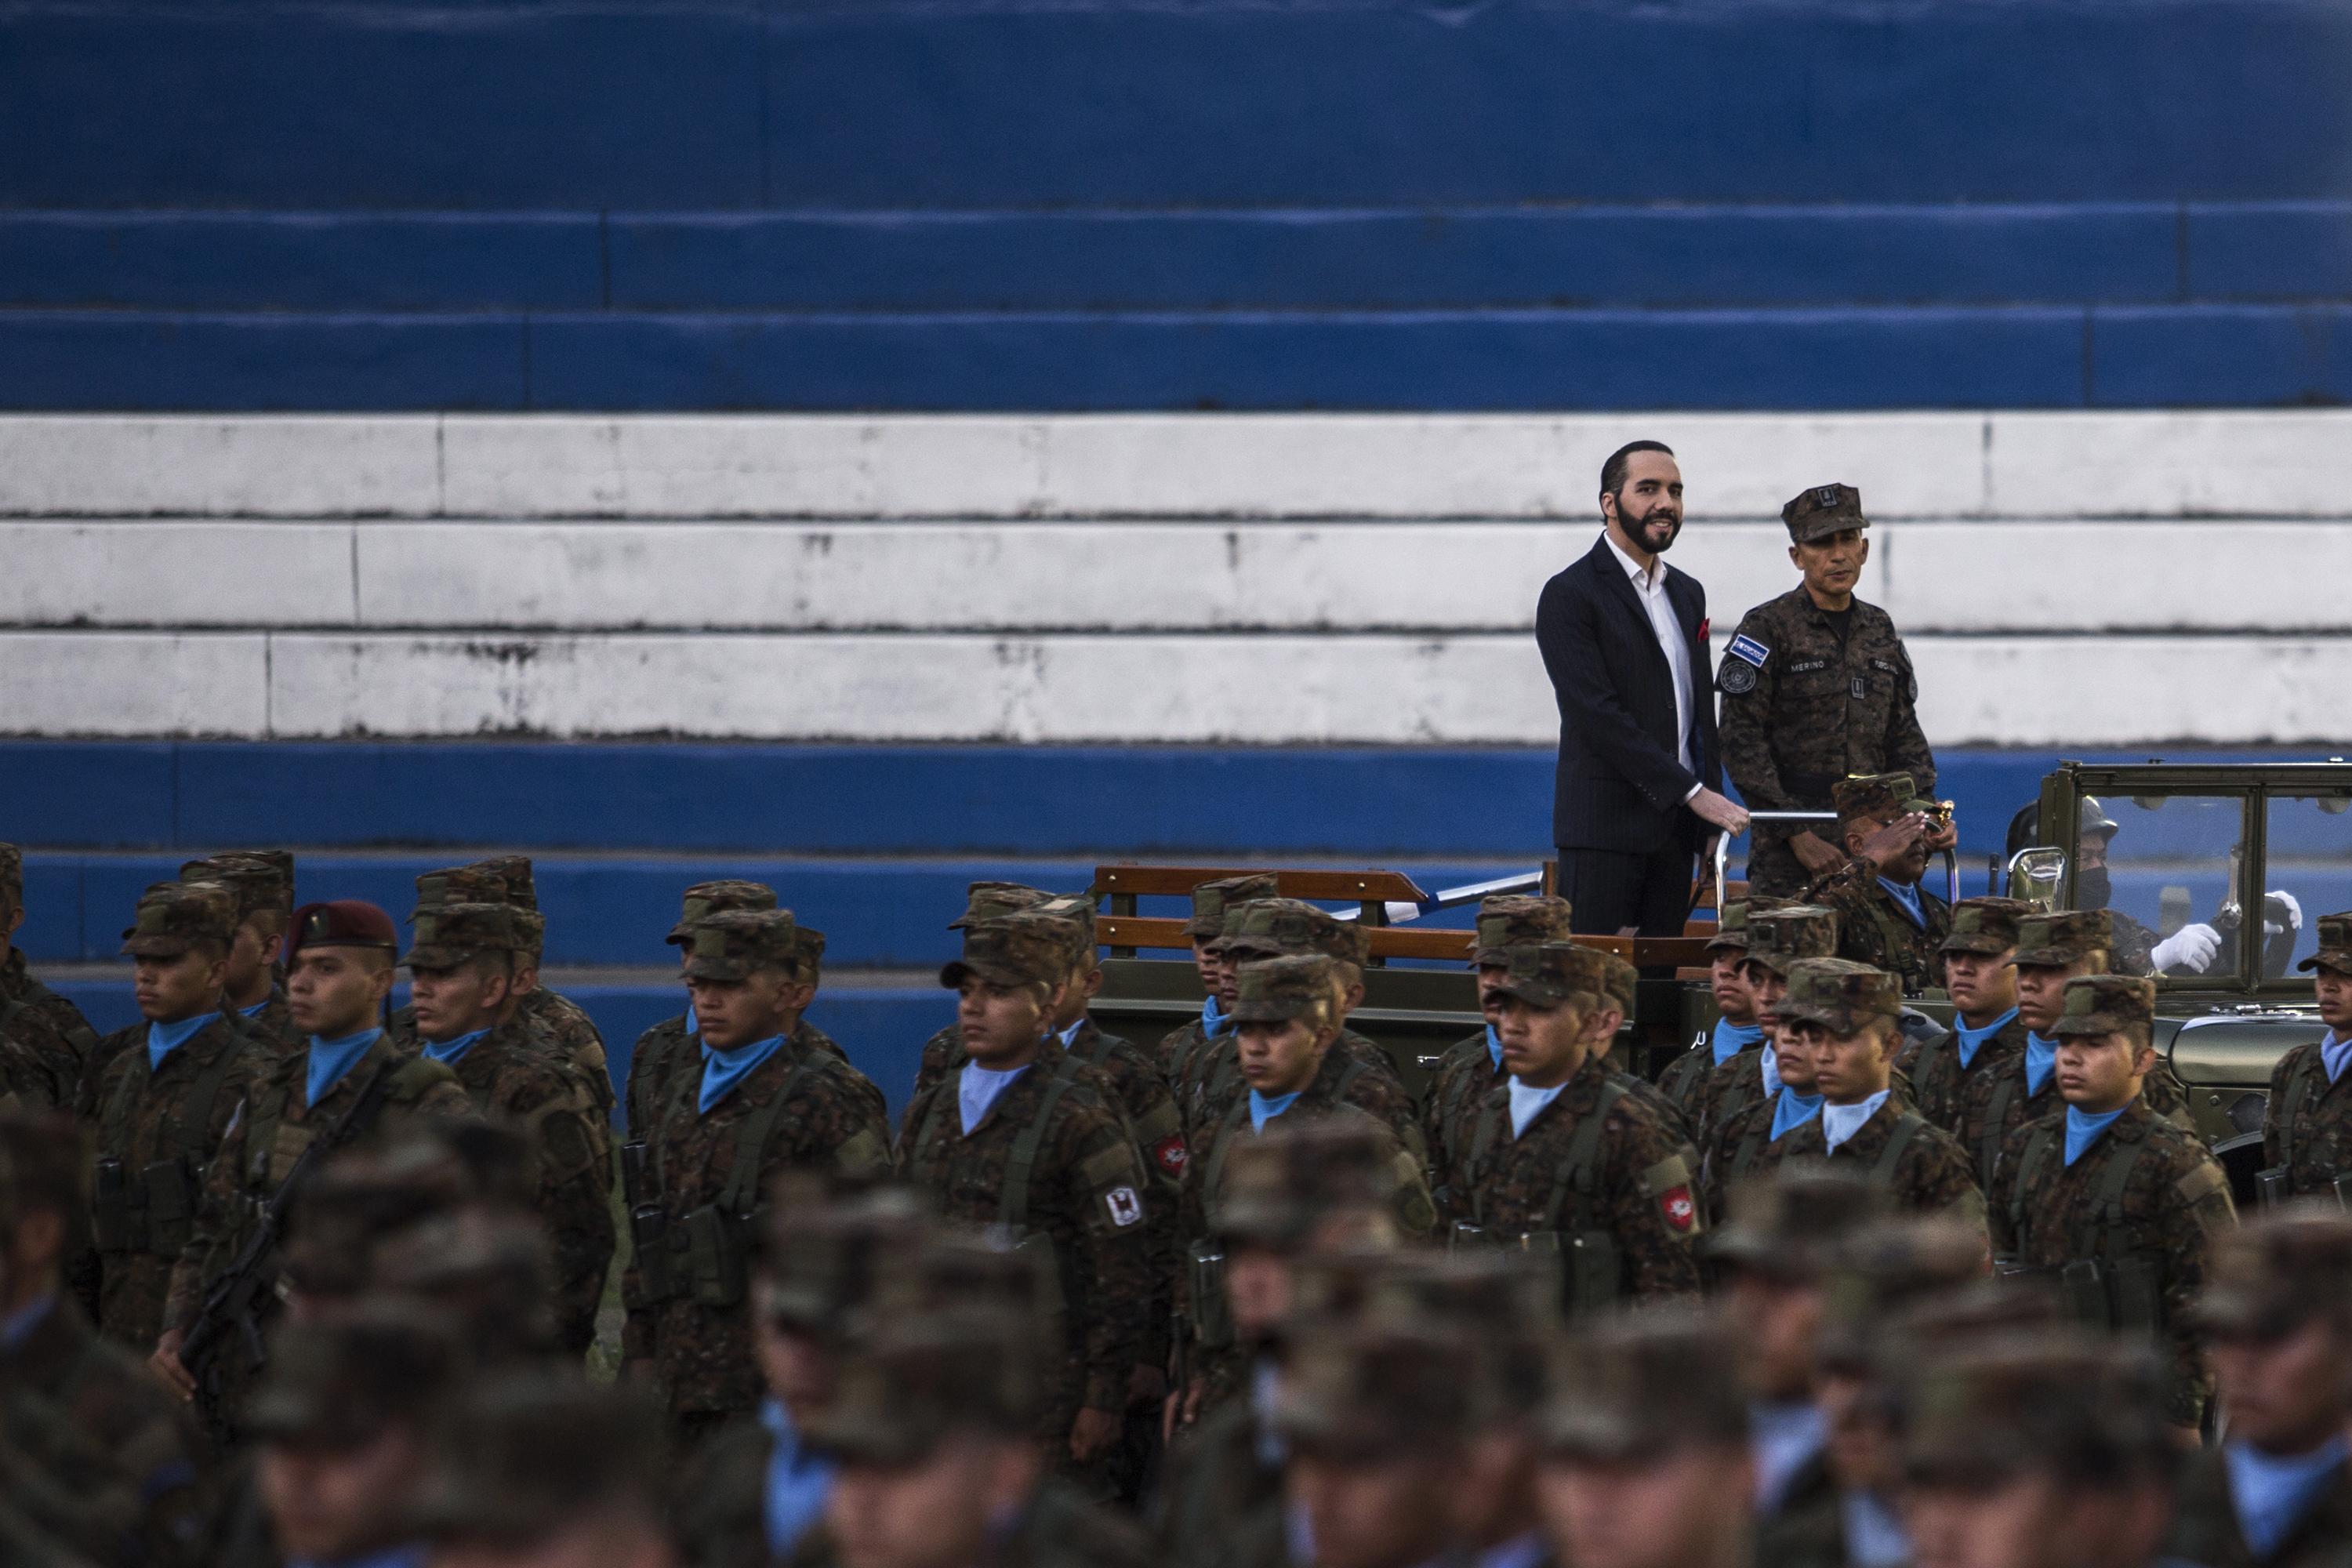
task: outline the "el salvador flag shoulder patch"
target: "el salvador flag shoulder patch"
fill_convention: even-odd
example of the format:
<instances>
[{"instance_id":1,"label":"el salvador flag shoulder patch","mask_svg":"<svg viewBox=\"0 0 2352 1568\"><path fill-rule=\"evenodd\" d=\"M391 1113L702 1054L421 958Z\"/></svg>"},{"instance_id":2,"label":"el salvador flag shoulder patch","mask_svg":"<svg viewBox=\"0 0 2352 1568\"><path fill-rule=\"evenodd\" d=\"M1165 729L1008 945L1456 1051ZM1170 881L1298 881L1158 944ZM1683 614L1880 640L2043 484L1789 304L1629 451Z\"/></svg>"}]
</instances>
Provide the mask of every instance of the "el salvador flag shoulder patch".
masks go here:
<instances>
[{"instance_id":1,"label":"el salvador flag shoulder patch","mask_svg":"<svg viewBox=\"0 0 2352 1568\"><path fill-rule=\"evenodd\" d=\"M1743 660L1754 667L1760 668L1769 658L1769 647L1743 634L1736 636L1727 650L1728 656Z\"/></svg>"},{"instance_id":2,"label":"el salvador flag shoulder patch","mask_svg":"<svg viewBox=\"0 0 2352 1568\"><path fill-rule=\"evenodd\" d=\"M1718 673L1717 685L1727 695L1738 696L1751 691L1757 687L1759 671L1770 656L1769 647L1743 634L1736 637L1727 647Z\"/></svg>"}]
</instances>

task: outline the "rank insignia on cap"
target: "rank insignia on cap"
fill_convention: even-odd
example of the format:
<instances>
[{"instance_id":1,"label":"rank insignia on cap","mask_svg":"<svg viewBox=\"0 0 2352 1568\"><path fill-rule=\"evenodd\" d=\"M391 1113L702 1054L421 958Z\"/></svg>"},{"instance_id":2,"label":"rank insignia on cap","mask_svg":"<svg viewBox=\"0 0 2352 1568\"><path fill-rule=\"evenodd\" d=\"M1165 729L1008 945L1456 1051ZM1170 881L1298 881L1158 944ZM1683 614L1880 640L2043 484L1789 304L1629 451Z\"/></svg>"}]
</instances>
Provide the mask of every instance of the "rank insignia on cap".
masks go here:
<instances>
[{"instance_id":1,"label":"rank insignia on cap","mask_svg":"<svg viewBox=\"0 0 2352 1568\"><path fill-rule=\"evenodd\" d=\"M1106 1205L1115 1226L1120 1228L1133 1226L1143 1219L1143 1205L1133 1186L1122 1185L1109 1190L1105 1195Z\"/></svg>"},{"instance_id":2,"label":"rank insignia on cap","mask_svg":"<svg viewBox=\"0 0 2352 1568\"><path fill-rule=\"evenodd\" d=\"M1815 489L1813 494L1817 505L1824 509L1830 509L1838 506L1841 498L1839 486L1833 485L1825 485Z\"/></svg>"}]
</instances>

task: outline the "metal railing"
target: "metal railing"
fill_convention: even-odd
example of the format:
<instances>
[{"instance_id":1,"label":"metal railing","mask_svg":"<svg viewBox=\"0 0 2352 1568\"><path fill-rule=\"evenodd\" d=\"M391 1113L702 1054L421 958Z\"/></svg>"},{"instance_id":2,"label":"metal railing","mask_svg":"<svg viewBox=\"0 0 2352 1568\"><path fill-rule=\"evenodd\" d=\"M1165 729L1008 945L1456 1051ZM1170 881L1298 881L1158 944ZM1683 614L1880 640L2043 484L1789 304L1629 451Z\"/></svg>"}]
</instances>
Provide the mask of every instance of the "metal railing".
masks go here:
<instances>
[{"instance_id":1,"label":"metal railing","mask_svg":"<svg viewBox=\"0 0 2352 1568\"><path fill-rule=\"evenodd\" d=\"M1433 912L1483 900L1486 897L1516 893L1540 892L1545 878L1539 870L1481 882L1442 889L1417 902L1391 900L1383 905L1385 923L1391 925L1409 923ZM1350 910L1335 914L1339 921L1358 921L1360 911Z\"/></svg>"},{"instance_id":2,"label":"metal railing","mask_svg":"<svg viewBox=\"0 0 2352 1568\"><path fill-rule=\"evenodd\" d=\"M1725 900L1729 844L1732 835L1719 833L1716 836L1713 855L1713 875L1718 920ZM1835 811L1756 811L1749 814L1749 822L1834 823L1839 819ZM1948 847L1940 852L1947 870L1948 904L1958 901L1958 880L1957 858L1954 850Z\"/></svg>"}]
</instances>

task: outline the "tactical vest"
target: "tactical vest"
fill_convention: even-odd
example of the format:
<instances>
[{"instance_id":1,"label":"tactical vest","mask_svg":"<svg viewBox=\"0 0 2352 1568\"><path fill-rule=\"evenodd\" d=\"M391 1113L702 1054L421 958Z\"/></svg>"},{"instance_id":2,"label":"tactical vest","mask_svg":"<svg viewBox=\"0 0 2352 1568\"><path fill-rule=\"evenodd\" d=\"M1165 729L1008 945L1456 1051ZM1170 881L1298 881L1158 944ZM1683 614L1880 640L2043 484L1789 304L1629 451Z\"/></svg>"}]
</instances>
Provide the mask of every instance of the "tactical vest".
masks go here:
<instances>
[{"instance_id":1,"label":"tactical vest","mask_svg":"<svg viewBox=\"0 0 2352 1568\"><path fill-rule=\"evenodd\" d=\"M245 1112L245 1167L239 1176L241 1189L256 1204L269 1197L306 1149L333 1124L329 1121L295 1122L287 1119L292 1097L307 1091L305 1076L290 1069L271 1073L249 1092ZM422 1057L395 1058L387 1065L389 1075L382 1108L370 1121L379 1120L383 1110L415 1102L437 1077L437 1065ZM363 1052L335 1087L363 1080L358 1077L369 1053ZM373 1127L360 1125L351 1130L353 1142L366 1136ZM305 1062L305 1054L281 1059L293 1065Z\"/></svg>"},{"instance_id":2,"label":"tactical vest","mask_svg":"<svg viewBox=\"0 0 2352 1568\"><path fill-rule=\"evenodd\" d=\"M2261 1205L2266 1209L2298 1195L2294 1182L2295 1151L2310 1106L2331 1088L2322 1053L2315 1047L2296 1058L2282 1097L2284 1104L2272 1107L2272 1121L2279 1130L2281 1156L2277 1164L2257 1173L2257 1190ZM2339 1205L2352 1211L2352 1171L2337 1171L2324 1192L2332 1195Z\"/></svg>"},{"instance_id":3,"label":"tactical vest","mask_svg":"<svg viewBox=\"0 0 2352 1568\"><path fill-rule=\"evenodd\" d=\"M1628 1092L1624 1084L1612 1079L1603 1082L1592 1109L1579 1124L1559 1163L1538 1227L1517 1233L1490 1230L1485 1223L1483 1166L1507 1106L1490 1106L1480 1119L1469 1161L1473 1223L1456 1226L1449 1244L1456 1246L1479 1245L1554 1254L1560 1259L1564 1309L1570 1317L1593 1315L1610 1309L1622 1296L1622 1258L1615 1237L1601 1226L1594 1211L1600 1185L1600 1157L1606 1121L1612 1108Z\"/></svg>"},{"instance_id":4,"label":"tactical vest","mask_svg":"<svg viewBox=\"0 0 2352 1568\"><path fill-rule=\"evenodd\" d=\"M1042 1270L1048 1290L1047 1310L1058 1317L1070 1295L1066 1272L1071 1261L1062 1257L1050 1233L1030 1229L1028 1204L1035 1166L1060 1101L1077 1080L1078 1072L1086 1064L1074 1053L1064 1050L1034 1112L1016 1136L1000 1190L995 1226L1018 1251L1044 1255L1048 1267ZM910 1150L909 1169L925 1166L946 1135L946 1105L952 1096L944 1078L933 1091L922 1125Z\"/></svg>"},{"instance_id":5,"label":"tactical vest","mask_svg":"<svg viewBox=\"0 0 2352 1568\"><path fill-rule=\"evenodd\" d=\"M189 1241L203 1183L209 1131L219 1092L236 1066L247 1037L235 1014L226 1013L177 1049L187 1050L218 1026L222 1034L214 1060L201 1070L166 1124L155 1157L134 1172L118 1155L99 1158L93 1171L92 1221L95 1245L101 1253L142 1253L175 1259ZM142 1038L127 1047L137 1058L126 1063L100 1114L102 1148L123 1151L130 1142L130 1119L141 1088L153 1079Z\"/></svg>"},{"instance_id":6,"label":"tactical vest","mask_svg":"<svg viewBox=\"0 0 2352 1568\"><path fill-rule=\"evenodd\" d=\"M1219 1349L1231 1345L1234 1336L1228 1300L1223 1290L1224 1255L1219 1243L1213 1238L1194 1244L1191 1251L1190 1321L1194 1342L1204 1349ZM1213 1211L1227 1156L1242 1134L1249 1115L1249 1100L1246 1094L1233 1101L1219 1127L1219 1135L1200 1176L1203 1205ZM1351 1061L1343 1068L1330 1098L1339 1102L1361 1072L1361 1064Z\"/></svg>"},{"instance_id":7,"label":"tactical vest","mask_svg":"<svg viewBox=\"0 0 2352 1568\"><path fill-rule=\"evenodd\" d=\"M1659 1078L1656 1087L1678 1107L1687 1111L1697 1096L1705 1080L1715 1066L1709 1037L1703 1032L1690 1047L1673 1062Z\"/></svg>"},{"instance_id":8,"label":"tactical vest","mask_svg":"<svg viewBox=\"0 0 2352 1568\"><path fill-rule=\"evenodd\" d=\"M2021 1056L2013 1071L2003 1071L1998 1074L1988 1107L1987 1119L1979 1132L1977 1154L1979 1186L1989 1193L1992 1188L1994 1174L2006 1137L2008 1112L2019 1094L2024 1091L2025 1067Z\"/></svg>"},{"instance_id":9,"label":"tactical vest","mask_svg":"<svg viewBox=\"0 0 2352 1568\"><path fill-rule=\"evenodd\" d=\"M2101 1173L2092 1204L2067 1239L2067 1263L2053 1269L2067 1310L2079 1321L2095 1327L2154 1333L2164 1326L2161 1279L2158 1266L2147 1258L2130 1255L2121 1245L2124 1196L2151 1140L2144 1136L2136 1142L2128 1158L2110 1160ZM2011 1200L2011 1231L2021 1237L2027 1235L2028 1200L2053 1158L2063 1158L2063 1124L2041 1126L2027 1143Z\"/></svg>"}]
</instances>

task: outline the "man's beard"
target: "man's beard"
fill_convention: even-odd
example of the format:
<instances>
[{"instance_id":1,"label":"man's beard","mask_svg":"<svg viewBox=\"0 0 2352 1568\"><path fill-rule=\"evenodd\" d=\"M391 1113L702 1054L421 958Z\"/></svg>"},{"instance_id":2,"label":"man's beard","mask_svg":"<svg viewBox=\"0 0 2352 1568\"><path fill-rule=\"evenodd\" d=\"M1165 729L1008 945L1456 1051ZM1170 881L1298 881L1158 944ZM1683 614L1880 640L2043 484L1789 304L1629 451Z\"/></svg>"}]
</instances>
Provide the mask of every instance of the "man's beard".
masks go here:
<instances>
[{"instance_id":1,"label":"man's beard","mask_svg":"<svg viewBox=\"0 0 2352 1568\"><path fill-rule=\"evenodd\" d=\"M1626 521L1626 531L1629 537L1651 554L1663 554L1670 548L1678 535L1682 523L1679 515L1663 521L1666 530L1664 540L1654 542L1650 537L1652 521L1659 515L1654 510L1639 519Z\"/></svg>"}]
</instances>

